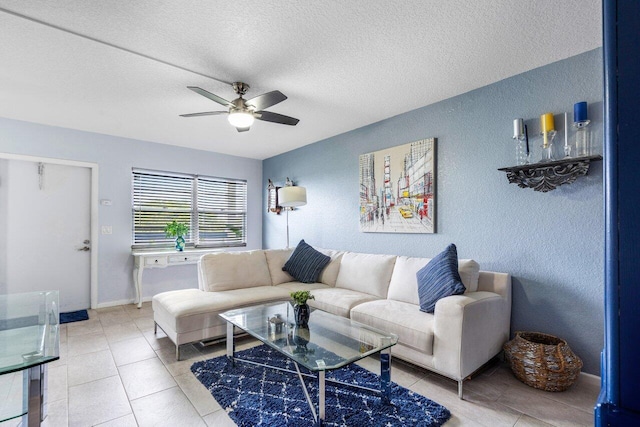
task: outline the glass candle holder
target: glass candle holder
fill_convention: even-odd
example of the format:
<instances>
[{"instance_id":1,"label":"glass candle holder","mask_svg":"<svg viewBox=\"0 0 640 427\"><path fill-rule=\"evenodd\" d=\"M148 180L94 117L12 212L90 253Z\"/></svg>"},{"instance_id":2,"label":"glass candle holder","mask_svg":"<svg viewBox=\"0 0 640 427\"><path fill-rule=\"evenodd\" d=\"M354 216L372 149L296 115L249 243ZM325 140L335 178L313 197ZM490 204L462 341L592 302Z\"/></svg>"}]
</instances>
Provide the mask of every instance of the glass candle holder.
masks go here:
<instances>
[{"instance_id":1,"label":"glass candle holder","mask_svg":"<svg viewBox=\"0 0 640 427\"><path fill-rule=\"evenodd\" d=\"M556 132L554 122L554 117L552 113L545 113L540 116L540 124L541 134L543 138L542 150L542 154L540 162L548 162L554 160L553 151L553 140L556 135Z\"/></svg>"},{"instance_id":2,"label":"glass candle holder","mask_svg":"<svg viewBox=\"0 0 640 427\"><path fill-rule=\"evenodd\" d=\"M553 141L557 133L555 130L552 130L547 132L543 132L543 138L542 153L540 162L549 162L554 160L553 149Z\"/></svg>"},{"instance_id":3,"label":"glass candle holder","mask_svg":"<svg viewBox=\"0 0 640 427\"><path fill-rule=\"evenodd\" d=\"M591 156L591 135L590 130L588 127L590 123L590 120L583 120L585 121L574 122L574 126L576 127L576 157Z\"/></svg>"},{"instance_id":4,"label":"glass candle holder","mask_svg":"<svg viewBox=\"0 0 640 427\"><path fill-rule=\"evenodd\" d=\"M525 165L529 163L529 150L527 134L526 127L522 118L516 118L513 123L514 128L513 139L516 140L516 165Z\"/></svg>"},{"instance_id":5,"label":"glass candle holder","mask_svg":"<svg viewBox=\"0 0 640 427\"><path fill-rule=\"evenodd\" d=\"M529 154L527 149L525 139L523 135L522 137L516 138L516 165L524 165L529 164Z\"/></svg>"},{"instance_id":6,"label":"glass candle holder","mask_svg":"<svg viewBox=\"0 0 640 427\"><path fill-rule=\"evenodd\" d=\"M564 116L564 157L566 158L571 157L571 153L572 149L571 145L569 144L568 131L569 133L568 120L568 115L565 111Z\"/></svg>"}]
</instances>

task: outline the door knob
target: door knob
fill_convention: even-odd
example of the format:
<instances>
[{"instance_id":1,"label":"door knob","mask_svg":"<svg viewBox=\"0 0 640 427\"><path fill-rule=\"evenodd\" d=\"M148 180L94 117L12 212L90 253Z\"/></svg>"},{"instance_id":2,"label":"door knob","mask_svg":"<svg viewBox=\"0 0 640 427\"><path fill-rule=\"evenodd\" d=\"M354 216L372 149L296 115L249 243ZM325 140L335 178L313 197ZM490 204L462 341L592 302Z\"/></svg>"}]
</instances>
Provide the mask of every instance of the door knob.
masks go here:
<instances>
[{"instance_id":1,"label":"door knob","mask_svg":"<svg viewBox=\"0 0 640 427\"><path fill-rule=\"evenodd\" d=\"M78 251L90 251L90 247L86 246L83 247L76 250Z\"/></svg>"}]
</instances>

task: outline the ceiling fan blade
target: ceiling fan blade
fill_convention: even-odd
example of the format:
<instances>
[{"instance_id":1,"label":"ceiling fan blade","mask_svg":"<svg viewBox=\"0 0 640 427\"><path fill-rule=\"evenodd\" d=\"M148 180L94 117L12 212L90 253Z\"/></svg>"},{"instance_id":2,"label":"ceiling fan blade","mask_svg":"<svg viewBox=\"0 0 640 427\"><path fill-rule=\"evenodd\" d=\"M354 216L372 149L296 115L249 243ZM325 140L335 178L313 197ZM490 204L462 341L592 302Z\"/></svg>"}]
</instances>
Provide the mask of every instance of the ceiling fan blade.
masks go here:
<instances>
[{"instance_id":1,"label":"ceiling fan blade","mask_svg":"<svg viewBox=\"0 0 640 427\"><path fill-rule=\"evenodd\" d=\"M279 91L275 90L255 97L246 101L247 105L255 107L255 111L259 111L270 107L287 99L287 97Z\"/></svg>"},{"instance_id":2,"label":"ceiling fan blade","mask_svg":"<svg viewBox=\"0 0 640 427\"><path fill-rule=\"evenodd\" d=\"M187 88L201 95L206 97L211 100L225 106L230 107L234 105L231 102L227 100L198 87L189 86Z\"/></svg>"},{"instance_id":3,"label":"ceiling fan blade","mask_svg":"<svg viewBox=\"0 0 640 427\"><path fill-rule=\"evenodd\" d=\"M280 114L267 111L258 111L254 118L265 121L294 126L299 122L299 119Z\"/></svg>"},{"instance_id":4,"label":"ceiling fan blade","mask_svg":"<svg viewBox=\"0 0 640 427\"><path fill-rule=\"evenodd\" d=\"M245 132L250 130L250 127L246 127L242 128L238 127L235 129L239 132Z\"/></svg>"},{"instance_id":5,"label":"ceiling fan blade","mask_svg":"<svg viewBox=\"0 0 640 427\"><path fill-rule=\"evenodd\" d=\"M190 114L181 114L180 117L191 117L208 116L213 115L228 114L228 112L226 111L213 111L211 112L189 113Z\"/></svg>"}]
</instances>

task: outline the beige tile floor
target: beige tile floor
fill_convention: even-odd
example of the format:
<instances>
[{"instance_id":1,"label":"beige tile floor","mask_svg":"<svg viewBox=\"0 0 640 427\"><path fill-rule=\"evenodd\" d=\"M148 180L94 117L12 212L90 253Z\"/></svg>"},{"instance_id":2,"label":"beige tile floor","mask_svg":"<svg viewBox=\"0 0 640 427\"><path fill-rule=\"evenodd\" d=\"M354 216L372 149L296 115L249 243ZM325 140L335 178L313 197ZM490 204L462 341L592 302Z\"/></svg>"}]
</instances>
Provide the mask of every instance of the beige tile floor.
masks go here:
<instances>
[{"instance_id":1,"label":"beige tile floor","mask_svg":"<svg viewBox=\"0 0 640 427\"><path fill-rule=\"evenodd\" d=\"M235 425L208 392L190 372L191 363L224 354L224 344L218 344L206 347L200 345L186 346L182 352L183 361L175 361L175 348L162 332L153 333L153 312L148 302L140 309L130 305L90 311L90 320L61 326L61 359L49 365L49 414L43 425L51 427L76 426L210 426L223 427ZM447 407L453 414L446 426L593 426L593 409L599 390L599 378L583 374L567 392L550 393L534 389L519 382L503 362L496 361L476 377L465 383L465 400L458 400L456 382L395 360L392 369L392 380ZM368 358L361 362L362 366L375 371L380 366L376 359ZM239 350L256 344L255 340L247 338L239 341ZM0 427L13 427L20 424L5 422Z\"/></svg>"}]
</instances>

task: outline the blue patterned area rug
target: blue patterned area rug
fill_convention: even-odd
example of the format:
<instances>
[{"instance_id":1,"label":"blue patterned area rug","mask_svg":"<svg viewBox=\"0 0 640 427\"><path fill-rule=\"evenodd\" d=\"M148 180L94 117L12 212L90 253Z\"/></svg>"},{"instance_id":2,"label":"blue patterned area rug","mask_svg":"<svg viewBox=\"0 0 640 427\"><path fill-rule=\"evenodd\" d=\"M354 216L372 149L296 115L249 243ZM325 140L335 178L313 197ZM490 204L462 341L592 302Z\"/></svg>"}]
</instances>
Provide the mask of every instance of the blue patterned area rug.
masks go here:
<instances>
[{"instance_id":1,"label":"blue patterned area rug","mask_svg":"<svg viewBox=\"0 0 640 427\"><path fill-rule=\"evenodd\" d=\"M289 426L294 427L313 426L313 416L306 400L297 375L240 362L234 366L223 356L193 364L191 370L238 426L242 427L257 426ZM441 405L394 383L392 387L391 405L382 404L379 396L368 391L326 382L326 413L324 426L370 427L405 426L417 427L440 426L450 418L450 411ZM353 364L327 373L327 377L345 382L379 389L379 376L357 365ZM266 345L260 346L236 353L237 357L274 366L295 370L292 361ZM305 381L311 397L317 408L318 389L316 380L309 378Z\"/></svg>"}]
</instances>

